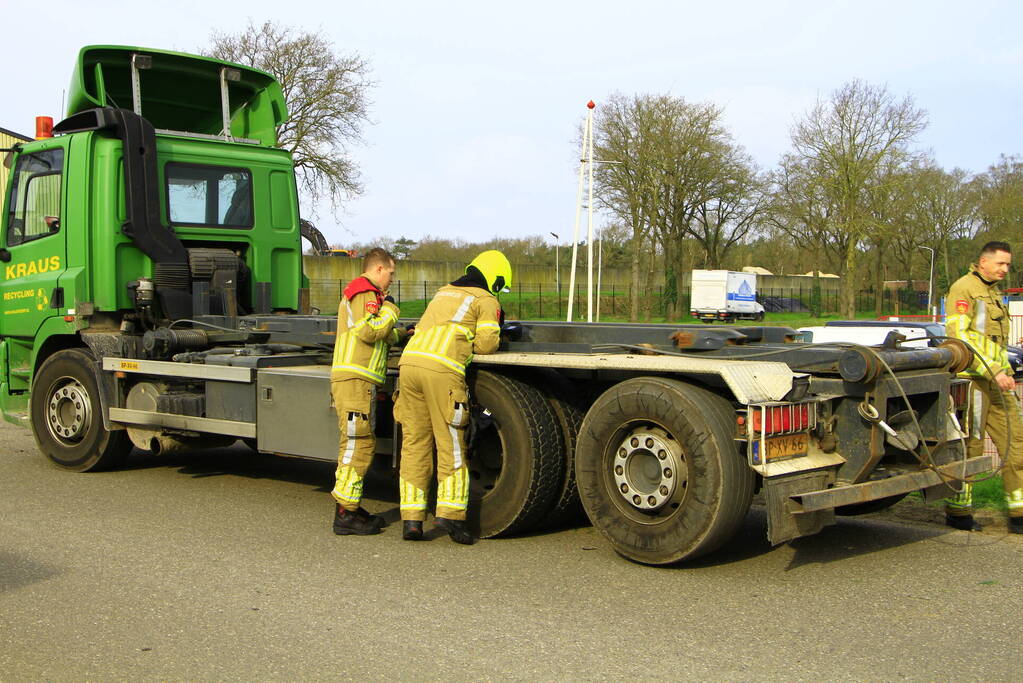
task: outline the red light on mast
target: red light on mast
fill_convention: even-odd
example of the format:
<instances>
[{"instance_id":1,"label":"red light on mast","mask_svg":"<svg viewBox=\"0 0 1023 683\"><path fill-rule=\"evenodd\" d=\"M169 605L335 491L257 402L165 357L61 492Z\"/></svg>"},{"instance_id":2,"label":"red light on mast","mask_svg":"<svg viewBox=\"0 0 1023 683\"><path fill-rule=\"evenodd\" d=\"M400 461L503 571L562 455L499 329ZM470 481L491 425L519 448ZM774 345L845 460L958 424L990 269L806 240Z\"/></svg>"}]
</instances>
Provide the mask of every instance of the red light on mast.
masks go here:
<instances>
[{"instance_id":1,"label":"red light on mast","mask_svg":"<svg viewBox=\"0 0 1023 683\"><path fill-rule=\"evenodd\" d=\"M35 139L39 140L53 137L53 118L49 116L37 116L35 120L36 122L36 128Z\"/></svg>"},{"instance_id":2,"label":"red light on mast","mask_svg":"<svg viewBox=\"0 0 1023 683\"><path fill-rule=\"evenodd\" d=\"M591 100L586 104L587 108L591 109L591 110L595 108L596 106L595 102Z\"/></svg>"}]
</instances>

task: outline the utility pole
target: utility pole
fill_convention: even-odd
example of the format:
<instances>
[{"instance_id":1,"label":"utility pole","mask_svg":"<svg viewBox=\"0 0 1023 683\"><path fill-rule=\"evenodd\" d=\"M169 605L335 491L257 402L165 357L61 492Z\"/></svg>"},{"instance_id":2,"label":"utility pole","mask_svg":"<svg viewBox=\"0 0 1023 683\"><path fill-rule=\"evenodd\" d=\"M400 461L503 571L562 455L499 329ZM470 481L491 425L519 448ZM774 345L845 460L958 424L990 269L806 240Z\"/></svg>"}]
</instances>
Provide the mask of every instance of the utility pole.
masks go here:
<instances>
[{"instance_id":1,"label":"utility pole","mask_svg":"<svg viewBox=\"0 0 1023 683\"><path fill-rule=\"evenodd\" d=\"M933 303L933 276L935 252L933 248L921 245L919 248L928 250L930 254L929 280L928 285L928 309L932 318L934 322L936 315L936 308Z\"/></svg>"},{"instance_id":2,"label":"utility pole","mask_svg":"<svg viewBox=\"0 0 1023 683\"><path fill-rule=\"evenodd\" d=\"M588 227L588 238L587 243L589 260L588 269L589 276L587 285L588 311L587 321L592 323L592 207L593 115L595 104L592 100L587 103L588 113L584 129L580 162L576 208L576 214L573 235L572 267L570 273L568 300L567 322L572 322L575 290L575 276L578 258L579 231L583 199L584 180L589 170Z\"/></svg>"},{"instance_id":3,"label":"utility pole","mask_svg":"<svg viewBox=\"0 0 1023 683\"><path fill-rule=\"evenodd\" d=\"M560 295L560 262L559 253L560 239L559 235L553 232L548 233L555 239L556 255L556 286L559 297Z\"/></svg>"}]
</instances>

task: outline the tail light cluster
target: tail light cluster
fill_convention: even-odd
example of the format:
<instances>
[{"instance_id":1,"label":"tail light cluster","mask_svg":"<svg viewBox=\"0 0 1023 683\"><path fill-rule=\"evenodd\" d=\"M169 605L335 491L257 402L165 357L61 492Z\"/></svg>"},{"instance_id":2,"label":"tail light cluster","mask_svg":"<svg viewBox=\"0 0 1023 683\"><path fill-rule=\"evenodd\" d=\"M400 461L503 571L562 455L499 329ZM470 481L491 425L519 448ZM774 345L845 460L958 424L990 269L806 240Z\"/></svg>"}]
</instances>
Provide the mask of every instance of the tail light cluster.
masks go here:
<instances>
[{"instance_id":1,"label":"tail light cluster","mask_svg":"<svg viewBox=\"0 0 1023 683\"><path fill-rule=\"evenodd\" d=\"M759 405L749 407L751 428L754 435L770 435L792 433L805 431L814 427L816 423L816 417L815 404L810 403Z\"/></svg>"}]
</instances>

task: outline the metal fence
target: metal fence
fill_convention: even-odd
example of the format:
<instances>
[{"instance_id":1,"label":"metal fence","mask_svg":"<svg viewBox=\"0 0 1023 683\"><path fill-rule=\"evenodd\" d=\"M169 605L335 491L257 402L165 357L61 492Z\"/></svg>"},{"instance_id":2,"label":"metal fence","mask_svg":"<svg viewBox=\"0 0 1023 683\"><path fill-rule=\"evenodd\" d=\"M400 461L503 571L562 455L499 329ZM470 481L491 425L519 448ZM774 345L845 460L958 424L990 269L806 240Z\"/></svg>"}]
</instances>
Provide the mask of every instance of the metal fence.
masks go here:
<instances>
[{"instance_id":1,"label":"metal fence","mask_svg":"<svg viewBox=\"0 0 1023 683\"><path fill-rule=\"evenodd\" d=\"M568 313L569 290L566 282L559 287L549 283L514 283L512 291L501 295L502 305L510 318L564 320ZM831 289L815 291L813 287L763 288L756 295L767 313L799 313L812 311L815 296L819 298L821 312L833 314L839 311L840 291ZM403 317L414 317L420 314L438 288L447 283L442 281L395 280L389 290L401 307ZM662 285L640 291L643 309L649 309L652 317L665 319L677 300L684 319L688 318L690 290L687 286L676 294ZM628 318L632 291L631 286L610 284L602 286L599 298L594 304L603 319ZM927 308L926 293L885 290L882 294L882 312L891 315L925 314ZM310 280L310 304L326 314L335 311L346 282L342 280ZM585 317L587 304L585 282L577 282L574 293L573 318ZM856 310L872 313L876 310L875 293L865 289L856 295Z\"/></svg>"}]
</instances>

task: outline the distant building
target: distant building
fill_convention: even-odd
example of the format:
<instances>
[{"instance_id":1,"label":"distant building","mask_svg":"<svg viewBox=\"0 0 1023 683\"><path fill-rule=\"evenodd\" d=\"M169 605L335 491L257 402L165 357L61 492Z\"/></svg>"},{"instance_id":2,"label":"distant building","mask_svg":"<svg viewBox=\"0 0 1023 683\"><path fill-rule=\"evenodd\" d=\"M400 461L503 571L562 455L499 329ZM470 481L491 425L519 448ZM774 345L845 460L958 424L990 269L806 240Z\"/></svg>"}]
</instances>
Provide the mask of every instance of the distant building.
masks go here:
<instances>
[{"instance_id":1,"label":"distant building","mask_svg":"<svg viewBox=\"0 0 1023 683\"><path fill-rule=\"evenodd\" d=\"M770 271L764 268L756 266L746 266L741 269L742 272L751 273L759 275L774 275Z\"/></svg>"},{"instance_id":2,"label":"distant building","mask_svg":"<svg viewBox=\"0 0 1023 683\"><path fill-rule=\"evenodd\" d=\"M31 138L19 134L1 127L0 128L0 148L11 148L15 143L31 141ZM9 171L4 165L0 164L0 188L6 188L6 184ZM7 153L0 152L0 161ZM0 198L0 207L4 203Z\"/></svg>"}]
</instances>

